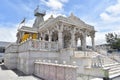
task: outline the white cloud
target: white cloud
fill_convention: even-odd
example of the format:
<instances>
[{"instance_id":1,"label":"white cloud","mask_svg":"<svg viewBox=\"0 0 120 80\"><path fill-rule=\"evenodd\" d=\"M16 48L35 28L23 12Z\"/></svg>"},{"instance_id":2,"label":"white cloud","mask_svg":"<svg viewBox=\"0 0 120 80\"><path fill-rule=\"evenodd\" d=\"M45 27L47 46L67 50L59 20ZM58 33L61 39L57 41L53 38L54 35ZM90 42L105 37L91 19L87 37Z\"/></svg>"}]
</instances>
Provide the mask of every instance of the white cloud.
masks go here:
<instances>
[{"instance_id":1,"label":"white cloud","mask_svg":"<svg viewBox=\"0 0 120 80\"><path fill-rule=\"evenodd\" d=\"M119 24L120 18L120 0L116 0L116 3L111 5L104 9L106 10L100 14L101 21L95 23L97 23L95 26L96 30L98 30L98 32L96 32L96 38L95 36L96 42L96 44L102 44L106 43L105 36L105 34L113 32L112 33L116 32L114 33L119 33L120 31L120 22Z\"/></svg>"},{"instance_id":2,"label":"white cloud","mask_svg":"<svg viewBox=\"0 0 120 80\"><path fill-rule=\"evenodd\" d=\"M50 17L52 14L54 18L61 15L62 16L67 16L62 14L62 13L55 11L50 11L48 12L47 13L44 18L46 21L49 17L50 19Z\"/></svg>"},{"instance_id":3,"label":"white cloud","mask_svg":"<svg viewBox=\"0 0 120 80\"><path fill-rule=\"evenodd\" d=\"M44 3L43 4L47 6L48 7L49 7L54 10L61 10L63 7L64 3L68 2L68 0L52 0L44 1L46 0L42 0L40 1Z\"/></svg>"},{"instance_id":4,"label":"white cloud","mask_svg":"<svg viewBox=\"0 0 120 80\"><path fill-rule=\"evenodd\" d=\"M21 24L21 25L14 23L13 24L5 23L5 25L3 24L4 25L0 25L0 41L14 42L17 40L16 34L17 32L18 27L20 26L21 27L23 25L24 25L24 24ZM32 20L29 20L25 23L25 26L27 26L32 27L34 20L35 19L30 19Z\"/></svg>"},{"instance_id":5,"label":"white cloud","mask_svg":"<svg viewBox=\"0 0 120 80\"><path fill-rule=\"evenodd\" d=\"M10 24L6 23L4 24L6 25L2 24L4 25L0 25L0 41L14 42L15 42L17 38L16 37L17 30L19 26L19 24L15 23ZM44 18L46 21L52 14L55 18L56 17L59 15L66 16L61 14L61 13L54 11L56 12L54 12L50 11L52 12L47 12L46 16ZM26 20L25 25L26 26L32 27L32 26L34 22L35 18L28 20ZM23 25L25 24L21 24L20 27Z\"/></svg>"},{"instance_id":6,"label":"white cloud","mask_svg":"<svg viewBox=\"0 0 120 80\"><path fill-rule=\"evenodd\" d=\"M120 19L120 0L117 0L117 3L106 8L105 11L100 14L101 19L106 22L118 22Z\"/></svg>"},{"instance_id":7,"label":"white cloud","mask_svg":"<svg viewBox=\"0 0 120 80\"><path fill-rule=\"evenodd\" d=\"M10 27L6 26L8 27L0 25L0 31L1 29L0 34L0 41L14 42L16 41L16 37L17 29L18 26L15 25L15 27L12 27L8 26Z\"/></svg>"}]
</instances>

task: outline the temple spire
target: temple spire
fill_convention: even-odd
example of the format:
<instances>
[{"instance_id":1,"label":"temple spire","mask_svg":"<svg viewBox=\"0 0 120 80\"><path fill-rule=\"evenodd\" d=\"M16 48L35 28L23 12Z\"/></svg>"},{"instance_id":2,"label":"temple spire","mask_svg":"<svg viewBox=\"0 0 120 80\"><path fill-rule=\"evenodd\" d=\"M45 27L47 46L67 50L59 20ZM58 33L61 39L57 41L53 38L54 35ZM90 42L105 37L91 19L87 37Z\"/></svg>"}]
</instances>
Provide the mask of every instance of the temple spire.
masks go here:
<instances>
[{"instance_id":1,"label":"temple spire","mask_svg":"<svg viewBox=\"0 0 120 80\"><path fill-rule=\"evenodd\" d=\"M43 17L45 16L46 12L41 10L40 11L39 4L36 9L34 11L34 16L36 16L35 23L34 21L33 28L39 28L39 23L40 25L43 21L44 23L44 18Z\"/></svg>"}]
</instances>

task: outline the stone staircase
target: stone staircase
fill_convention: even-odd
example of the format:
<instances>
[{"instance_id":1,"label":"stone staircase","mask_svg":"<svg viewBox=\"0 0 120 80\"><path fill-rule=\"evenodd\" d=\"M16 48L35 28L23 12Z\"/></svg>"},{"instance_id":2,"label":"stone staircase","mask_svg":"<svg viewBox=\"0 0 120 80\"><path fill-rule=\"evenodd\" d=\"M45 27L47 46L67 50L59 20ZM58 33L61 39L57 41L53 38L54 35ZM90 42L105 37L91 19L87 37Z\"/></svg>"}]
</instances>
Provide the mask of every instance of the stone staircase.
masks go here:
<instances>
[{"instance_id":1,"label":"stone staircase","mask_svg":"<svg viewBox=\"0 0 120 80\"><path fill-rule=\"evenodd\" d=\"M103 66L103 69L108 69L109 73L108 71L109 77L110 79L120 76L120 63L115 63L113 64L108 64Z\"/></svg>"},{"instance_id":2,"label":"stone staircase","mask_svg":"<svg viewBox=\"0 0 120 80\"><path fill-rule=\"evenodd\" d=\"M79 51L75 51L74 53L74 57L79 58L87 57L84 59L89 58L93 59L91 63L92 63L91 66L91 71L93 67L93 69L96 69L98 68L99 71L99 68L103 68L101 69L106 70L108 71L108 77L111 79L115 78L119 76L120 76L120 63L106 55L103 54L105 53L101 54L97 52L92 51L90 52L85 51L87 52Z\"/></svg>"},{"instance_id":3,"label":"stone staircase","mask_svg":"<svg viewBox=\"0 0 120 80\"><path fill-rule=\"evenodd\" d=\"M102 54L100 55L104 57L104 62L102 67L104 68L102 69L108 69L108 75L110 76L107 76L111 79L115 79L113 78L120 76L120 64L117 60L113 59L110 57L105 54L107 54L106 51L102 51L101 53L101 51L98 53Z\"/></svg>"}]
</instances>

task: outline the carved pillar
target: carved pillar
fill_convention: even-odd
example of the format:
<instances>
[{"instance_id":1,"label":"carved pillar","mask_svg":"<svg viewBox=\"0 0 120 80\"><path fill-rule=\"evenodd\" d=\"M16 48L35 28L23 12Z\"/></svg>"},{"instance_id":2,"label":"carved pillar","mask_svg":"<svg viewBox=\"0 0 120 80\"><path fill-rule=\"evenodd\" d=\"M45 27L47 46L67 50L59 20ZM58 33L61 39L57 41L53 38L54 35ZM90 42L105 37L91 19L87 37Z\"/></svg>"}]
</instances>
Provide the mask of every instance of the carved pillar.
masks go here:
<instances>
[{"instance_id":1,"label":"carved pillar","mask_svg":"<svg viewBox=\"0 0 120 80\"><path fill-rule=\"evenodd\" d=\"M49 42L51 42L52 38L52 34L49 30L48 36L49 34Z\"/></svg>"},{"instance_id":2,"label":"carved pillar","mask_svg":"<svg viewBox=\"0 0 120 80\"><path fill-rule=\"evenodd\" d=\"M77 49L77 44L78 40L76 38L75 40L75 49Z\"/></svg>"},{"instance_id":3,"label":"carved pillar","mask_svg":"<svg viewBox=\"0 0 120 80\"><path fill-rule=\"evenodd\" d=\"M82 42L82 50L86 50L86 33L83 33Z\"/></svg>"},{"instance_id":4,"label":"carved pillar","mask_svg":"<svg viewBox=\"0 0 120 80\"><path fill-rule=\"evenodd\" d=\"M71 30L71 37L72 35L71 39L72 41L71 40L72 48L74 48L76 47L75 34L75 30L74 28L72 32Z\"/></svg>"},{"instance_id":5,"label":"carved pillar","mask_svg":"<svg viewBox=\"0 0 120 80\"><path fill-rule=\"evenodd\" d=\"M82 48L83 42L82 37L80 37L81 45L80 47Z\"/></svg>"},{"instance_id":6,"label":"carved pillar","mask_svg":"<svg viewBox=\"0 0 120 80\"><path fill-rule=\"evenodd\" d=\"M32 33L28 33L30 34L30 39L32 39Z\"/></svg>"},{"instance_id":7,"label":"carved pillar","mask_svg":"<svg viewBox=\"0 0 120 80\"><path fill-rule=\"evenodd\" d=\"M18 32L17 35L17 43L20 43L22 38L22 32Z\"/></svg>"},{"instance_id":8,"label":"carved pillar","mask_svg":"<svg viewBox=\"0 0 120 80\"><path fill-rule=\"evenodd\" d=\"M63 47L63 36L61 31L59 31L58 34L58 39L59 49L62 49Z\"/></svg>"},{"instance_id":9,"label":"carved pillar","mask_svg":"<svg viewBox=\"0 0 120 80\"><path fill-rule=\"evenodd\" d=\"M91 35L91 39L92 45L92 50L95 50L95 39L94 41L95 36L95 32L94 31Z\"/></svg>"},{"instance_id":10,"label":"carved pillar","mask_svg":"<svg viewBox=\"0 0 120 80\"><path fill-rule=\"evenodd\" d=\"M45 34L42 34L42 41L45 41Z\"/></svg>"},{"instance_id":11,"label":"carved pillar","mask_svg":"<svg viewBox=\"0 0 120 80\"><path fill-rule=\"evenodd\" d=\"M58 43L59 49L63 49L63 32L62 34L63 30L63 24L62 24L59 29L58 32ZM57 24L57 26L58 26L58 25Z\"/></svg>"},{"instance_id":12,"label":"carved pillar","mask_svg":"<svg viewBox=\"0 0 120 80\"><path fill-rule=\"evenodd\" d=\"M49 35L49 42L51 42L51 38L52 38L50 34Z\"/></svg>"}]
</instances>

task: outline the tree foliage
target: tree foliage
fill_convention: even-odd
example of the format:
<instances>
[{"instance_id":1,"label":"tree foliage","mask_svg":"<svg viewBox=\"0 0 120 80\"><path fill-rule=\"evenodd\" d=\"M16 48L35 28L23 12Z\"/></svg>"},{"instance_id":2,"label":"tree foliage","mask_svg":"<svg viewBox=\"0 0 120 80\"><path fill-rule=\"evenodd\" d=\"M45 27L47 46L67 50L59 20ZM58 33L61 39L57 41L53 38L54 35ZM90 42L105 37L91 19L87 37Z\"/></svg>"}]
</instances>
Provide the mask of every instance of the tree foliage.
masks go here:
<instances>
[{"instance_id":1,"label":"tree foliage","mask_svg":"<svg viewBox=\"0 0 120 80\"><path fill-rule=\"evenodd\" d=\"M120 51L120 35L119 35L115 33L109 33L107 34L106 35L106 41L112 49L119 49Z\"/></svg>"}]
</instances>

